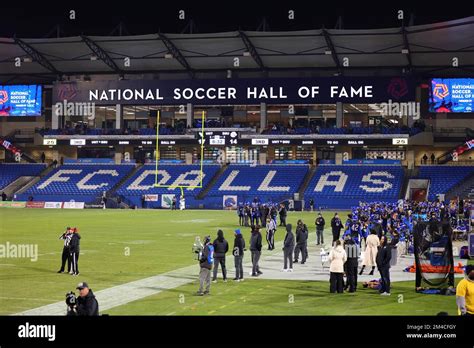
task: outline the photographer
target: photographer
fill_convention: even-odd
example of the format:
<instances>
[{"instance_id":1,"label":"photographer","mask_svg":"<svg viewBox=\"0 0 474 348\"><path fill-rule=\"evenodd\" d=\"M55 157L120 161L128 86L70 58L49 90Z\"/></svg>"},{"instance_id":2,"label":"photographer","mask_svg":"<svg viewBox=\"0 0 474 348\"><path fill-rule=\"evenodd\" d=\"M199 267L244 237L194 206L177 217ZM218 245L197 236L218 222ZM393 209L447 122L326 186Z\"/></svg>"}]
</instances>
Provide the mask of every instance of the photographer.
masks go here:
<instances>
[{"instance_id":1,"label":"photographer","mask_svg":"<svg viewBox=\"0 0 474 348\"><path fill-rule=\"evenodd\" d=\"M86 282L82 282L75 288L79 290L79 296L76 300L74 293L71 292L66 295L66 302L68 306L68 311L67 315L70 316L76 315L79 316L99 316L99 306L94 294Z\"/></svg>"}]
</instances>

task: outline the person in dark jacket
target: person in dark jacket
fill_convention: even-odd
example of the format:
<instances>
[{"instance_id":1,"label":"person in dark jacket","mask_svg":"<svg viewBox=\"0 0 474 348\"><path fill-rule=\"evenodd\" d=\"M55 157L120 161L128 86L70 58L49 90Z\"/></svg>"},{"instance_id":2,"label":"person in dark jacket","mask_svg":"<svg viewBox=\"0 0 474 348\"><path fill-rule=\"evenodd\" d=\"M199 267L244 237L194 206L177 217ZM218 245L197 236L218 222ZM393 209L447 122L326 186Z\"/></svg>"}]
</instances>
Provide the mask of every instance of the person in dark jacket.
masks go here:
<instances>
[{"instance_id":1,"label":"person in dark jacket","mask_svg":"<svg viewBox=\"0 0 474 348\"><path fill-rule=\"evenodd\" d=\"M222 230L218 230L217 234L217 238L213 241L214 251L214 262L213 277L212 281L217 283L217 276L219 265L220 264L222 269L223 277L223 281L227 283L227 274L225 260L225 256L228 251L229 247L228 242L225 240L224 235Z\"/></svg>"},{"instance_id":2,"label":"person in dark jacket","mask_svg":"<svg viewBox=\"0 0 474 348\"><path fill-rule=\"evenodd\" d=\"M260 272L259 265L258 263L260 258L262 246L262 236L260 232L260 226L257 225L252 227L252 233L250 241L250 246L252 265L252 273L251 275L255 277L260 275L264 273Z\"/></svg>"},{"instance_id":3,"label":"person in dark jacket","mask_svg":"<svg viewBox=\"0 0 474 348\"><path fill-rule=\"evenodd\" d=\"M340 232L343 226L342 227L342 222L339 217L337 212L335 214L331 221L331 224L333 239L332 243L334 244L335 241L340 239Z\"/></svg>"},{"instance_id":4,"label":"person in dark jacket","mask_svg":"<svg viewBox=\"0 0 474 348\"><path fill-rule=\"evenodd\" d=\"M76 288L81 293L77 299L76 312L78 316L99 316L99 307L98 302L95 296L89 286L86 282L80 282Z\"/></svg>"},{"instance_id":5,"label":"person in dark jacket","mask_svg":"<svg viewBox=\"0 0 474 348\"><path fill-rule=\"evenodd\" d=\"M293 264L292 257L295 244L295 239L294 235L292 231L292 225L287 223L286 228L287 232L285 236L283 248L284 256L284 266L283 271L286 272L293 272L293 267L292 269ZM289 263L289 269L288 266L288 261Z\"/></svg>"},{"instance_id":6,"label":"person in dark jacket","mask_svg":"<svg viewBox=\"0 0 474 348\"><path fill-rule=\"evenodd\" d=\"M316 229L317 245L324 244L324 232L325 220L320 212L319 214L318 212L318 216L315 221Z\"/></svg>"},{"instance_id":7,"label":"person in dark jacket","mask_svg":"<svg viewBox=\"0 0 474 348\"><path fill-rule=\"evenodd\" d=\"M296 233L296 246L294 252L294 263L298 263L299 259L299 253L301 252L302 256L302 260L301 264L304 264L306 262L307 252L307 247L308 231L307 227L303 222L302 220L298 220L297 224Z\"/></svg>"},{"instance_id":8,"label":"person in dark jacket","mask_svg":"<svg viewBox=\"0 0 474 348\"><path fill-rule=\"evenodd\" d=\"M68 273L72 272L71 271L71 263L72 265L70 254L70 249L69 245L72 237L72 229L69 227L67 227L66 231L58 238L64 240L62 256L62 261L60 269L57 273L63 273L65 269L66 260L67 261L68 269Z\"/></svg>"},{"instance_id":9,"label":"person in dark jacket","mask_svg":"<svg viewBox=\"0 0 474 348\"><path fill-rule=\"evenodd\" d=\"M286 226L287 209L286 208L284 204L281 204L280 207L279 211L280 221L280 226Z\"/></svg>"},{"instance_id":10,"label":"person in dark jacket","mask_svg":"<svg viewBox=\"0 0 474 348\"><path fill-rule=\"evenodd\" d=\"M240 229L236 229L235 232L235 237L233 250L235 269L235 278L232 280L239 282L244 280L243 273L243 266L242 262L244 254L245 246L245 241L241 233Z\"/></svg>"},{"instance_id":11,"label":"person in dark jacket","mask_svg":"<svg viewBox=\"0 0 474 348\"><path fill-rule=\"evenodd\" d=\"M214 248L211 242L210 236L206 236L203 241L204 245L199 262L200 262L200 272L199 276L200 286L197 295L201 296L206 295L210 293L211 277L211 271L214 261Z\"/></svg>"},{"instance_id":12,"label":"person in dark jacket","mask_svg":"<svg viewBox=\"0 0 474 348\"><path fill-rule=\"evenodd\" d=\"M78 260L80 253L80 241L81 237L76 227L73 228L73 233L69 244L69 248L72 265L72 269L70 273L74 276L80 275L79 274L78 264Z\"/></svg>"},{"instance_id":13,"label":"person in dark jacket","mask_svg":"<svg viewBox=\"0 0 474 348\"><path fill-rule=\"evenodd\" d=\"M345 264L345 270L347 278L347 282L345 288L346 289L348 288L351 293L356 291L357 287L357 275L358 265L360 253L360 249L359 245L355 243L350 234L346 239L344 247L347 257Z\"/></svg>"},{"instance_id":14,"label":"person in dark jacket","mask_svg":"<svg viewBox=\"0 0 474 348\"><path fill-rule=\"evenodd\" d=\"M390 295L390 263L392 254L390 246L387 242L386 236L382 236L380 242L380 246L377 255L376 260L377 266L381 276L382 281L381 284L381 288L379 291L381 295L388 296Z\"/></svg>"}]
</instances>

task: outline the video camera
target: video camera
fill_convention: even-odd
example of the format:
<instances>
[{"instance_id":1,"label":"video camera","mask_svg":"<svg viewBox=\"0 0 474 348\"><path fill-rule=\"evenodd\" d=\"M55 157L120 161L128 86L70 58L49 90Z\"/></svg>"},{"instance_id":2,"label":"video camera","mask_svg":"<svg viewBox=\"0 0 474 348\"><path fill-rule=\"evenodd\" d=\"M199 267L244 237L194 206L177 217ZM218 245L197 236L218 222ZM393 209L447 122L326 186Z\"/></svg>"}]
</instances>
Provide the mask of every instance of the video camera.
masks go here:
<instances>
[{"instance_id":1,"label":"video camera","mask_svg":"<svg viewBox=\"0 0 474 348\"><path fill-rule=\"evenodd\" d=\"M76 315L75 308L75 307L77 303L77 298L74 292L72 291L71 291L66 294L66 296L65 300L67 307L67 315Z\"/></svg>"},{"instance_id":2,"label":"video camera","mask_svg":"<svg viewBox=\"0 0 474 348\"><path fill-rule=\"evenodd\" d=\"M195 255L195 259L199 261L201 258L202 252L204 247L202 243L201 242L200 237L196 237L192 249L192 251Z\"/></svg>"}]
</instances>

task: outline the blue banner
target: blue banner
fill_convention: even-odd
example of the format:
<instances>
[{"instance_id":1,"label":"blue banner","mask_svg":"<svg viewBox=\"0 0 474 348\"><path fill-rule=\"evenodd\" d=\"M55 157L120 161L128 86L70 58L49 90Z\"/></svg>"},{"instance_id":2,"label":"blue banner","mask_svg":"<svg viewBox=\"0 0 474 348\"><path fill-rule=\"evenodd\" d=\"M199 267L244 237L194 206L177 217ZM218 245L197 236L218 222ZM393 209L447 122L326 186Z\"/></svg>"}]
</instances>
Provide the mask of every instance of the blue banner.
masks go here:
<instances>
[{"instance_id":1,"label":"blue banner","mask_svg":"<svg viewBox=\"0 0 474 348\"><path fill-rule=\"evenodd\" d=\"M131 105L183 105L187 103L198 105L219 105L258 104L262 102L284 104L317 104L343 102L348 103L375 103L393 101L415 101L415 85L413 80L405 77L320 77L316 78L280 78L201 80L125 80L58 82L53 87L53 104L67 102L93 103L100 105L126 104Z\"/></svg>"}]
</instances>

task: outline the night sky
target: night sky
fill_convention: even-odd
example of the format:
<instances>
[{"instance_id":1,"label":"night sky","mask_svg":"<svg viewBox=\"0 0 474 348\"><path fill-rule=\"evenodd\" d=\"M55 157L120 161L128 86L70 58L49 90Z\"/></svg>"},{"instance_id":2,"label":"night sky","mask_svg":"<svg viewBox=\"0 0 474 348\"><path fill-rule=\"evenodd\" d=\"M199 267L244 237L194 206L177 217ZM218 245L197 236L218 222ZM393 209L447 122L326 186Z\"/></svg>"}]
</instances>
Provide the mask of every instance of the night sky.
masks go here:
<instances>
[{"instance_id":1,"label":"night sky","mask_svg":"<svg viewBox=\"0 0 474 348\"><path fill-rule=\"evenodd\" d=\"M3 1L1 5L0 37L11 37L15 35L21 38L37 37L55 37L57 33L53 29L58 23L61 27L61 36L90 35L109 35L121 20L127 30L122 33L134 35L160 32L167 33L181 33L189 20L193 20L197 33L243 30L255 30L266 16L269 31L279 31L313 29L324 27L331 29L335 27L338 17L342 16L344 29L366 29L396 27L402 25L396 17L398 9L405 10L407 26L410 12L415 15L415 25L451 20L470 16L474 14L473 8L466 7L469 2L454 2L450 5L439 6L439 2L432 1L432 6L429 2L413 1L405 3L398 1L379 1L373 4L365 4L356 0L346 3L335 0L322 1L318 0L300 1L301 5L295 5L296 1L275 0L271 1L254 1L222 0L218 2L205 2L195 1L189 2L153 0L123 0L111 2L102 2L98 1L92 2L83 1L74 5L74 2L65 1L55 4L48 1L39 1L29 4L25 2ZM178 12L181 8L186 11L186 20L178 20ZM76 10L76 21L71 21L68 17L70 9ZM288 10L295 10L295 21L288 20Z\"/></svg>"}]
</instances>

